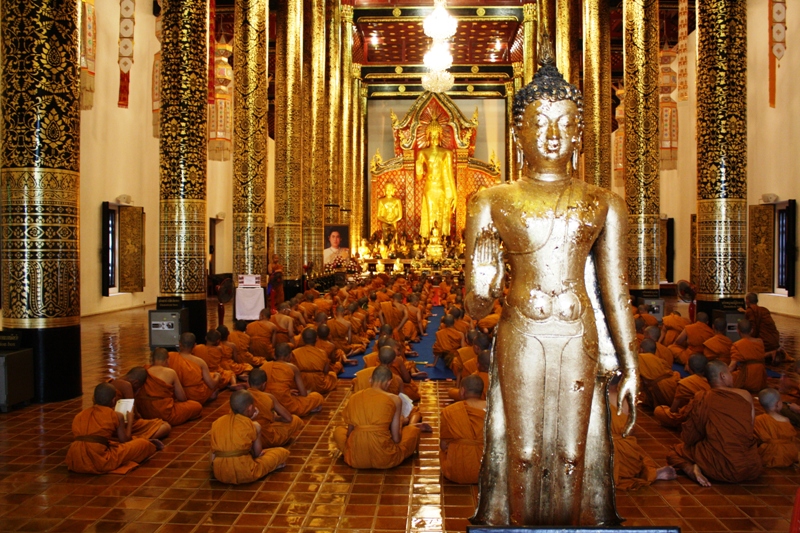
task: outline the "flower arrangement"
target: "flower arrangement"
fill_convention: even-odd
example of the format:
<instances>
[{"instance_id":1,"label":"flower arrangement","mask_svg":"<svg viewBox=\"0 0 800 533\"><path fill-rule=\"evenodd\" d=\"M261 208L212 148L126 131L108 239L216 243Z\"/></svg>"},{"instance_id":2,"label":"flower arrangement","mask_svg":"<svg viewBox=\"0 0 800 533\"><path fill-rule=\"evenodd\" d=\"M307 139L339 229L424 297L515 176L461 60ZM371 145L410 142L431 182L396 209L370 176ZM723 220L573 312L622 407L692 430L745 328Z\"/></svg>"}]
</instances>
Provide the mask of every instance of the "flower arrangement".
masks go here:
<instances>
[{"instance_id":1,"label":"flower arrangement","mask_svg":"<svg viewBox=\"0 0 800 533\"><path fill-rule=\"evenodd\" d=\"M324 265L324 274L331 274L335 272L339 272L344 271L350 274L353 274L361 272L361 268L358 262L350 258L345 259L338 256L335 260Z\"/></svg>"}]
</instances>

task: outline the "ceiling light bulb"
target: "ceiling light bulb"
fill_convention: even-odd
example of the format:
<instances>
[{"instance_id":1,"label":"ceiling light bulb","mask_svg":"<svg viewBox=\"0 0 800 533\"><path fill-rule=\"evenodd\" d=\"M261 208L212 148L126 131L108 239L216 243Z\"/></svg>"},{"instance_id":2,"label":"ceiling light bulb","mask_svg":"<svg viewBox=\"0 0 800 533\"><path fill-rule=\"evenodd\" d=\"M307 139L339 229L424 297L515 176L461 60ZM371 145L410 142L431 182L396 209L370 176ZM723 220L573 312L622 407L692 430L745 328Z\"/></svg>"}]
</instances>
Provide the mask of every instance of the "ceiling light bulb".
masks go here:
<instances>
[{"instance_id":1,"label":"ceiling light bulb","mask_svg":"<svg viewBox=\"0 0 800 533\"><path fill-rule=\"evenodd\" d=\"M430 50L424 55L423 62L428 69L432 71L443 71L448 69L452 66L453 58L450 52L449 45L447 42L441 41L435 41Z\"/></svg>"},{"instance_id":2,"label":"ceiling light bulb","mask_svg":"<svg viewBox=\"0 0 800 533\"><path fill-rule=\"evenodd\" d=\"M455 34L457 26L457 20L449 14L445 7L447 1L443 0L434 0L435 7L432 13L425 18L423 22L423 29L425 34L429 37L435 40L442 40L450 38Z\"/></svg>"}]
</instances>

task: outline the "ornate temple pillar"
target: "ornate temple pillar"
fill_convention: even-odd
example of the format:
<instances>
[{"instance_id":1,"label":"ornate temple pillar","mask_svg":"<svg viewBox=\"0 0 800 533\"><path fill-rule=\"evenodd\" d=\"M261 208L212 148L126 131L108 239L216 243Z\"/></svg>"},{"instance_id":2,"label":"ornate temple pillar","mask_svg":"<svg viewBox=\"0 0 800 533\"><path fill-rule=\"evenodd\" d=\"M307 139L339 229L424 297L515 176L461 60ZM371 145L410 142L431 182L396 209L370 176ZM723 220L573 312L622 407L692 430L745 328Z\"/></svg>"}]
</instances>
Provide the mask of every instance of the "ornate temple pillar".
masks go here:
<instances>
[{"instance_id":1,"label":"ornate temple pillar","mask_svg":"<svg viewBox=\"0 0 800 533\"><path fill-rule=\"evenodd\" d=\"M302 272L302 204L301 196L302 160L305 156L303 144L302 51L302 24L303 0L287 0L280 4L277 14L276 56L275 119L276 142L275 151L275 251L283 261L285 279L300 279Z\"/></svg>"},{"instance_id":2,"label":"ornate temple pillar","mask_svg":"<svg viewBox=\"0 0 800 533\"><path fill-rule=\"evenodd\" d=\"M355 62L352 67L351 102L351 114L349 118L352 142L352 154L350 158L352 171L352 193L350 223L350 237L351 249L356 248L355 243L360 242L363 222L363 165L361 145L363 141L361 133L361 65Z\"/></svg>"},{"instance_id":3,"label":"ornate temple pillar","mask_svg":"<svg viewBox=\"0 0 800 533\"><path fill-rule=\"evenodd\" d=\"M342 5L342 66L341 101L341 115L343 123L340 136L340 150L342 155L341 176L340 224L350 224L353 188L353 129L349 122L352 117L353 94L352 90L353 84L353 64L352 59L353 37L353 7L349 5Z\"/></svg>"},{"instance_id":4,"label":"ornate temple pillar","mask_svg":"<svg viewBox=\"0 0 800 533\"><path fill-rule=\"evenodd\" d=\"M305 0L303 8L304 29L303 40L303 128L303 141L307 143L306 155L303 159L302 208L303 264L314 263L320 270L323 266L325 198L325 192L327 181L327 148L325 143L327 137L325 99L325 61L326 51L325 28L325 17L326 13L324 0Z\"/></svg>"},{"instance_id":5,"label":"ornate temple pillar","mask_svg":"<svg viewBox=\"0 0 800 533\"><path fill-rule=\"evenodd\" d=\"M746 293L747 219L747 135L746 32L747 28L746 3L735 0L717 0L698 3L697 114L697 149L699 155L697 165L697 299L703 301L717 301L722 298L740 298Z\"/></svg>"},{"instance_id":6,"label":"ornate temple pillar","mask_svg":"<svg viewBox=\"0 0 800 533\"><path fill-rule=\"evenodd\" d=\"M659 173L660 163L658 126L659 122L659 56L659 13L657 0L624 0L625 98L626 127L625 148L625 183L626 199L629 215L628 256L628 276L630 288L635 291L659 288L660 243L659 238L660 193Z\"/></svg>"},{"instance_id":7,"label":"ornate temple pillar","mask_svg":"<svg viewBox=\"0 0 800 533\"><path fill-rule=\"evenodd\" d=\"M327 107L326 128L327 126L326 151L325 216L325 224L338 224L340 219L341 183L341 148L340 137L342 118L340 110L341 104L341 0L328 0L326 9L328 58L326 65L327 83L326 101Z\"/></svg>"},{"instance_id":8,"label":"ornate temple pillar","mask_svg":"<svg viewBox=\"0 0 800 533\"><path fill-rule=\"evenodd\" d=\"M369 174L366 170L367 154L367 124L368 102L368 90L366 84L362 81L360 84L360 102L359 129L360 141L358 146L359 176L360 184L356 201L359 206L359 218L361 226L358 241L352 241L351 248L354 249L360 244L360 238L369 238L369 212L367 206L369 205L368 196L368 186Z\"/></svg>"},{"instance_id":9,"label":"ornate temple pillar","mask_svg":"<svg viewBox=\"0 0 800 533\"><path fill-rule=\"evenodd\" d=\"M537 68L537 34L537 4L533 3L523 4L523 33L523 78L524 84L529 84L532 80Z\"/></svg>"},{"instance_id":10,"label":"ornate temple pillar","mask_svg":"<svg viewBox=\"0 0 800 533\"><path fill-rule=\"evenodd\" d=\"M506 174L503 181L510 182L517 179L516 162L516 147L514 141L514 129L513 106L515 91L515 82L505 82L506 98L506 136L505 134L506 150L505 158Z\"/></svg>"},{"instance_id":11,"label":"ornate temple pillar","mask_svg":"<svg viewBox=\"0 0 800 533\"><path fill-rule=\"evenodd\" d=\"M554 41L554 46L556 57L556 65L559 71L568 82L575 83L575 77L573 61L573 47L572 31L575 17L580 15L574 11L574 5L573 0L556 0L556 19Z\"/></svg>"},{"instance_id":12,"label":"ornate temple pillar","mask_svg":"<svg viewBox=\"0 0 800 533\"><path fill-rule=\"evenodd\" d=\"M583 19L584 87L584 178L586 182L605 188L611 188L611 79L609 66L610 62L610 25L608 0L585 0Z\"/></svg>"},{"instance_id":13,"label":"ornate temple pillar","mask_svg":"<svg viewBox=\"0 0 800 533\"><path fill-rule=\"evenodd\" d=\"M267 283L266 212L266 192L268 157L268 86L267 73L268 0L236 0L235 9L234 55L237 59L235 63L234 78L233 231L233 273L235 282L238 274L260 274L263 284Z\"/></svg>"},{"instance_id":14,"label":"ornate temple pillar","mask_svg":"<svg viewBox=\"0 0 800 533\"><path fill-rule=\"evenodd\" d=\"M18 336L21 347L33 350L35 398L37 402L61 401L82 394L80 316L79 212L80 128L80 68L78 50L78 8L76 0L6 0L3 7L2 28L2 55L3 73L2 94L3 138L0 176L3 191L0 208L3 237L0 258L4 336Z\"/></svg>"},{"instance_id":15,"label":"ornate temple pillar","mask_svg":"<svg viewBox=\"0 0 800 533\"><path fill-rule=\"evenodd\" d=\"M160 293L165 296L178 296L189 310L190 330L202 340L207 330L206 302L206 212L208 71L207 58L207 3L201 0L171 0L163 4L162 14L163 34L162 40L160 134Z\"/></svg>"}]
</instances>

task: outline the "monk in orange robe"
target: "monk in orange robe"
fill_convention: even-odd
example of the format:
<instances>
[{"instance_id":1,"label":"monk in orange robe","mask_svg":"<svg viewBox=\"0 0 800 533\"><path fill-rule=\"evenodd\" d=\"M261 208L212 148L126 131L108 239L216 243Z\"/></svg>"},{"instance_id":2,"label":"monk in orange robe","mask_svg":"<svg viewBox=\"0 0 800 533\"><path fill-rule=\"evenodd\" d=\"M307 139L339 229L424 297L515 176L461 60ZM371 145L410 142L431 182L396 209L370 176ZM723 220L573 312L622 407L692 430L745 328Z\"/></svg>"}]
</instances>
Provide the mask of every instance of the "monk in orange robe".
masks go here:
<instances>
[{"instance_id":1,"label":"monk in orange robe","mask_svg":"<svg viewBox=\"0 0 800 533\"><path fill-rule=\"evenodd\" d=\"M462 381L459 391L460 401L444 408L440 414L440 450L439 455L442 475L453 482L463 484L477 484L483 453L483 431L486 409L484 382L476 376L468 376Z\"/></svg>"},{"instance_id":2,"label":"monk in orange robe","mask_svg":"<svg viewBox=\"0 0 800 533\"><path fill-rule=\"evenodd\" d=\"M103 474L115 471L125 473L150 457L157 451L163 449L163 444L158 440L133 437L131 433L134 419L133 413L128 414L127 424L122 414L114 410L117 389L109 383L101 383L94 390L94 405L76 415L73 421L72 428L75 439L70 446L66 456L66 464L70 471L87 474ZM112 440L118 441L118 445L111 445Z\"/></svg>"},{"instance_id":3,"label":"monk in orange robe","mask_svg":"<svg viewBox=\"0 0 800 533\"><path fill-rule=\"evenodd\" d=\"M291 362L292 350L288 343L282 343L276 346L276 361L268 362L261 366L267 376L266 392L270 393L291 413L302 417L320 411L324 399L320 393L307 391L299 369Z\"/></svg>"},{"instance_id":4,"label":"monk in orange robe","mask_svg":"<svg viewBox=\"0 0 800 533\"><path fill-rule=\"evenodd\" d=\"M278 306L278 313L272 316L271 320L277 327L275 335L275 347L280 343L292 343L294 338L295 333L294 322L289 315L291 308L288 302L285 302Z\"/></svg>"},{"instance_id":5,"label":"monk in orange robe","mask_svg":"<svg viewBox=\"0 0 800 533\"><path fill-rule=\"evenodd\" d=\"M745 313L745 318L752 324L752 336L763 341L766 352L783 351L780 345L780 335L768 309L763 307L758 306L758 298L757 294L751 292L746 295L745 300L746 308L738 310Z\"/></svg>"},{"instance_id":6,"label":"monk in orange robe","mask_svg":"<svg viewBox=\"0 0 800 533\"><path fill-rule=\"evenodd\" d=\"M271 313L268 307L260 311L258 320L246 325L245 333L250 337L250 343L249 350L253 357L266 360L274 360L274 346L276 342L277 327L270 319Z\"/></svg>"},{"instance_id":7,"label":"monk in orange robe","mask_svg":"<svg viewBox=\"0 0 800 533\"><path fill-rule=\"evenodd\" d=\"M403 336L410 342L419 342L421 337L426 335L425 330L427 323L423 318L421 309L418 307L419 301L419 296L413 293L409 298L406 308L408 319L403 328Z\"/></svg>"},{"instance_id":8,"label":"monk in orange robe","mask_svg":"<svg viewBox=\"0 0 800 533\"><path fill-rule=\"evenodd\" d=\"M738 483L755 479L761 475L762 467L754 432L754 410L752 398L747 391L733 387L733 377L726 365L719 361L711 361L705 371L712 390L698 393L690 404L690 414L682 426L681 438L683 442L671 447L666 459L669 464L682 470L689 477L703 486L710 486L709 478L730 483Z\"/></svg>"},{"instance_id":9,"label":"monk in orange robe","mask_svg":"<svg viewBox=\"0 0 800 533\"><path fill-rule=\"evenodd\" d=\"M749 321L741 318L737 323L737 329L741 338L731 346L731 362L729 366L734 378L734 387L744 389L754 394L767 387L767 378L765 362L765 352L763 342L759 339L753 338L751 334L752 327Z\"/></svg>"},{"instance_id":10,"label":"monk in orange robe","mask_svg":"<svg viewBox=\"0 0 800 533\"><path fill-rule=\"evenodd\" d=\"M688 319L682 317L680 313L674 310L672 313L663 317L662 322L663 326L662 337L659 342L668 347L673 344L678 337L689 323Z\"/></svg>"},{"instance_id":11,"label":"monk in orange robe","mask_svg":"<svg viewBox=\"0 0 800 533\"><path fill-rule=\"evenodd\" d=\"M705 378L705 371L708 361L703 354L695 354L690 357L688 364L691 375L680 380L677 385L674 399L671 406L667 405L657 406L654 411L654 417L662 426L678 429L689 414L689 404L697 392L710 390L710 386Z\"/></svg>"},{"instance_id":12,"label":"monk in orange robe","mask_svg":"<svg viewBox=\"0 0 800 533\"><path fill-rule=\"evenodd\" d=\"M492 332L499 322L500 317L500 313L491 313L483 318L477 322L476 327L478 329L482 332L488 334Z\"/></svg>"},{"instance_id":13,"label":"monk in orange robe","mask_svg":"<svg viewBox=\"0 0 800 533\"><path fill-rule=\"evenodd\" d=\"M338 449L343 453L345 463L354 468L388 469L398 465L416 451L420 437L420 428L415 425L402 426L402 404L399 397L387 392L393 374L387 367L378 367L374 372L371 379L372 387L355 393L351 397L343 412L343 417L347 427L334 428L333 439Z\"/></svg>"},{"instance_id":14,"label":"monk in orange robe","mask_svg":"<svg viewBox=\"0 0 800 533\"><path fill-rule=\"evenodd\" d=\"M211 373L205 361L191 353L197 343L194 333L186 332L180 335L179 346L179 352L169 352L169 367L174 370L177 374L187 398L202 404L210 400L216 399L220 389L227 386L219 373Z\"/></svg>"},{"instance_id":15,"label":"monk in orange robe","mask_svg":"<svg viewBox=\"0 0 800 533\"><path fill-rule=\"evenodd\" d=\"M187 398L176 371L168 367L169 355L165 348L156 348L151 357L152 365L147 369L148 377L136 397L135 405L142 417L148 419L159 418L167 422L173 427L200 416L202 412L202 404Z\"/></svg>"},{"instance_id":16,"label":"monk in orange robe","mask_svg":"<svg viewBox=\"0 0 800 533\"><path fill-rule=\"evenodd\" d=\"M358 365L358 361L346 357L343 351L337 348L333 343L329 341L330 333L330 328L325 324L321 324L317 329L317 342L315 346L323 350L327 355L331 365L330 369L338 375L343 372L344 366Z\"/></svg>"},{"instance_id":17,"label":"monk in orange robe","mask_svg":"<svg viewBox=\"0 0 800 533\"><path fill-rule=\"evenodd\" d=\"M484 385L482 396L480 399L485 400L489 385L489 377L488 373L491 362L491 352L488 350L483 350L477 357L477 371L470 375L480 378ZM447 395L454 401L460 401L463 395L461 393L461 386L458 388L450 388Z\"/></svg>"},{"instance_id":18,"label":"monk in orange robe","mask_svg":"<svg viewBox=\"0 0 800 533\"><path fill-rule=\"evenodd\" d=\"M434 361L425 366L433 367L437 365L439 358L444 359L446 366L452 370L457 374L461 369L456 354L458 349L466 345L464 334L454 328L455 318L451 315L445 315L442 320L443 328L436 332L436 339L433 348Z\"/></svg>"},{"instance_id":19,"label":"monk in orange robe","mask_svg":"<svg viewBox=\"0 0 800 533\"><path fill-rule=\"evenodd\" d=\"M261 426L252 420L256 412L253 396L247 391L241 390L231 393L230 403L232 412L221 417L212 424L210 435L211 439L211 460L214 477L220 482L232 484L250 483L279 468L283 468L290 452L283 448L274 448L262 449L260 436Z\"/></svg>"},{"instance_id":20,"label":"monk in orange robe","mask_svg":"<svg viewBox=\"0 0 800 533\"><path fill-rule=\"evenodd\" d=\"M645 403L652 407L663 405L672 405L680 375L665 364L663 360L654 354L656 344L648 338L641 342L639 357L639 371L641 379L642 391L645 395Z\"/></svg>"},{"instance_id":21,"label":"monk in orange robe","mask_svg":"<svg viewBox=\"0 0 800 533\"><path fill-rule=\"evenodd\" d=\"M234 344L227 342L229 332L227 326L221 325L216 328L217 335L206 336L206 348L209 358L214 360L219 359L219 366L224 370L228 370L232 372L237 376L237 380L246 380L247 374L254 367L246 363L241 363L236 360L236 348Z\"/></svg>"},{"instance_id":22,"label":"monk in orange robe","mask_svg":"<svg viewBox=\"0 0 800 533\"><path fill-rule=\"evenodd\" d=\"M247 325L246 321L237 319L234 323L234 328L229 335L229 341L233 343L237 348L238 357L240 362L249 364L254 367L259 366L267 360L262 357L257 357L252 354L250 350L250 336L246 333Z\"/></svg>"},{"instance_id":23,"label":"monk in orange robe","mask_svg":"<svg viewBox=\"0 0 800 533\"><path fill-rule=\"evenodd\" d=\"M708 324L709 318L707 313L698 312L696 322L685 327L673 344L669 346L675 357L674 361L686 366L689 356L695 353L704 353L704 342L714 336L714 332Z\"/></svg>"},{"instance_id":24,"label":"monk in orange robe","mask_svg":"<svg viewBox=\"0 0 800 533\"><path fill-rule=\"evenodd\" d=\"M266 391L267 375L262 369L254 369L249 376L249 390L254 400L254 404L258 412L255 421L259 423L261 427L260 439L263 448L279 447L287 444L298 435L304 426L303 421L297 416L290 413L274 396Z\"/></svg>"},{"instance_id":25,"label":"monk in orange robe","mask_svg":"<svg viewBox=\"0 0 800 533\"><path fill-rule=\"evenodd\" d=\"M148 375L147 370L143 367L132 367L125 376L108 381L116 390L116 395L114 399L114 406L119 399L134 399L136 395L147 379ZM171 426L166 422L158 418L150 419L144 419L139 416L134 416L131 432L131 436L146 439L155 439L159 440L167 437L171 430ZM137 413L134 408L134 415Z\"/></svg>"},{"instance_id":26,"label":"monk in orange robe","mask_svg":"<svg viewBox=\"0 0 800 533\"><path fill-rule=\"evenodd\" d=\"M307 323L314 321L314 318L318 311L317 307L314 303L315 298L314 293L310 291L307 291L303 294L304 300L298 303L298 310L302 313Z\"/></svg>"},{"instance_id":27,"label":"monk in orange robe","mask_svg":"<svg viewBox=\"0 0 800 533\"><path fill-rule=\"evenodd\" d=\"M649 313L649 306L645 304L637 306L637 312L634 316L634 318L642 318L645 323L645 327L649 327L658 326L659 322L657 318Z\"/></svg>"},{"instance_id":28,"label":"monk in orange robe","mask_svg":"<svg viewBox=\"0 0 800 533\"><path fill-rule=\"evenodd\" d=\"M396 351L391 347L383 346L377 354L379 365L367 367L357 372L356 372L352 387L354 392L371 388L371 379L375 369L381 366L388 368L392 371L393 364L396 358ZM401 377L393 372L392 379L388 388L387 392L398 395L404 392L404 384Z\"/></svg>"},{"instance_id":29,"label":"monk in orange robe","mask_svg":"<svg viewBox=\"0 0 800 533\"><path fill-rule=\"evenodd\" d=\"M350 303L347 308L347 313L345 318L351 323L351 342L354 344L364 344L365 349L369 342L369 338L366 327L366 315L362 313L357 303Z\"/></svg>"},{"instance_id":30,"label":"monk in orange robe","mask_svg":"<svg viewBox=\"0 0 800 533\"><path fill-rule=\"evenodd\" d=\"M339 349L341 349L347 357L365 352L367 344L365 342L355 343L352 338L352 325L344 316L344 309L341 305L334 308L334 317L327 321L327 325L330 330L330 336L329 340Z\"/></svg>"},{"instance_id":31,"label":"monk in orange robe","mask_svg":"<svg viewBox=\"0 0 800 533\"><path fill-rule=\"evenodd\" d=\"M766 412L755 417L754 429L758 444L758 451L764 467L769 468L789 467L798 461L798 448L795 440L797 433L790 420L781 414L783 406L779 392L771 388L767 388L759 392L758 397L760 403Z\"/></svg>"},{"instance_id":32,"label":"monk in orange robe","mask_svg":"<svg viewBox=\"0 0 800 533\"><path fill-rule=\"evenodd\" d=\"M208 344L196 344L191 354L198 357L204 361L208 368L209 372L215 372L220 374L220 382L225 384L228 388L235 388L237 383L237 375L231 370L226 369L221 366L222 360L222 352L218 349L219 341L221 337L219 333L215 328L206 333L206 342L209 343L209 337L213 338L215 342L210 351Z\"/></svg>"},{"instance_id":33,"label":"monk in orange robe","mask_svg":"<svg viewBox=\"0 0 800 533\"><path fill-rule=\"evenodd\" d=\"M405 306L402 302L404 296L399 293L395 293L392 297L391 301L382 302L380 306L382 324L391 326L394 338L400 341L405 341L407 337L402 333L405 325L408 320L408 312Z\"/></svg>"},{"instance_id":34,"label":"monk in orange robe","mask_svg":"<svg viewBox=\"0 0 800 533\"><path fill-rule=\"evenodd\" d=\"M654 341L656 346L654 354L663 360L668 367L671 368L674 360L673 353L665 346L658 342L661 336L661 329L657 326L652 326L644 328L644 338L649 338Z\"/></svg>"},{"instance_id":35,"label":"monk in orange robe","mask_svg":"<svg viewBox=\"0 0 800 533\"><path fill-rule=\"evenodd\" d=\"M713 322L714 335L703 343L704 349L703 353L708 360L719 360L726 364L730 364L732 342L727 336L727 322L724 318L720 317Z\"/></svg>"},{"instance_id":36,"label":"monk in orange robe","mask_svg":"<svg viewBox=\"0 0 800 533\"><path fill-rule=\"evenodd\" d=\"M336 388L338 381L335 373L330 371L330 363L325 352L315 346L317 338L316 330L308 328L303 331L303 340L306 345L293 349L292 356L295 364L301 372L302 378L307 390L317 392L321 394L326 394Z\"/></svg>"},{"instance_id":37,"label":"monk in orange robe","mask_svg":"<svg viewBox=\"0 0 800 533\"><path fill-rule=\"evenodd\" d=\"M464 318L464 312L460 307L453 305L448 313L454 318L454 323L453 327L458 331L465 335L472 329L471 321Z\"/></svg>"}]
</instances>

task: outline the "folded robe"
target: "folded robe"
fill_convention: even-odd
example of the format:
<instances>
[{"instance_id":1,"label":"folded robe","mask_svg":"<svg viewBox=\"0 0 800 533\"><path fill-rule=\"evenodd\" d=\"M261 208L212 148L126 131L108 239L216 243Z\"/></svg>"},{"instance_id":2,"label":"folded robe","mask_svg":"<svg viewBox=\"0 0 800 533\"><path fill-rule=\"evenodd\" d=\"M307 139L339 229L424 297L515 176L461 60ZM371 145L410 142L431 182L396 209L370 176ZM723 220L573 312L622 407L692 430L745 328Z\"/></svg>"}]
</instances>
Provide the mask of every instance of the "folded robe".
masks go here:
<instances>
[{"instance_id":1,"label":"folded robe","mask_svg":"<svg viewBox=\"0 0 800 533\"><path fill-rule=\"evenodd\" d=\"M484 445L484 437L483 430L486 411L469 406L466 402L459 402L443 408L440 415L440 438L450 440L447 451L440 450L439 454L442 473L446 478L457 483L466 484L476 484L478 481Z\"/></svg>"},{"instance_id":2,"label":"folded robe","mask_svg":"<svg viewBox=\"0 0 800 533\"><path fill-rule=\"evenodd\" d=\"M297 391L294 372L290 365L281 361L270 361L261 366L267 376L267 382L266 391L274 395L279 402L292 414L300 416L305 416L322 404L324 399L319 393L308 391L306 397L295 395Z\"/></svg>"},{"instance_id":3,"label":"folded robe","mask_svg":"<svg viewBox=\"0 0 800 533\"><path fill-rule=\"evenodd\" d=\"M720 334L715 334L714 336L703 342L704 348L703 353L709 361L715 360L719 360L729 365L731 360L731 349L733 342L726 335Z\"/></svg>"},{"instance_id":4,"label":"folded robe","mask_svg":"<svg viewBox=\"0 0 800 533\"><path fill-rule=\"evenodd\" d=\"M215 457L212 463L212 470L216 479L224 483L236 484L253 482L284 464L289 455L289 451L283 448L271 448L265 449L263 455L256 459L252 457L250 450L256 437L256 430L252 420L241 414L229 413L216 420L212 425L211 432L211 447Z\"/></svg>"}]
</instances>

